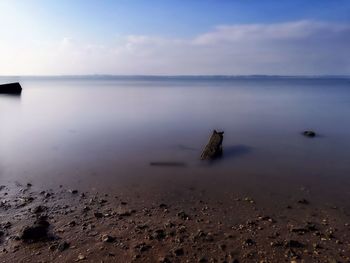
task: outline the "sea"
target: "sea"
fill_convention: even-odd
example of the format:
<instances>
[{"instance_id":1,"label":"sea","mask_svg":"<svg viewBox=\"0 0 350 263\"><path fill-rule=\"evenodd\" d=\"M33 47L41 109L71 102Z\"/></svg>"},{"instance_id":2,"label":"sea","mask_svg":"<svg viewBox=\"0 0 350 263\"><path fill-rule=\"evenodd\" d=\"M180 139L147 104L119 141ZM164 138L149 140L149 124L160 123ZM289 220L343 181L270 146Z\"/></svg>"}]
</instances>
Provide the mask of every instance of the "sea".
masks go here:
<instances>
[{"instance_id":1,"label":"sea","mask_svg":"<svg viewBox=\"0 0 350 263\"><path fill-rule=\"evenodd\" d=\"M24 184L29 183L50 188L61 186L89 191L112 193L124 192L135 193L142 197L181 198L184 192L196 189L205 195L222 200L226 195L249 196L267 204L279 203L302 196L318 203L349 207L350 193L350 78L345 76L314 76L303 77L281 76L96 76L0 77L0 83L19 81L24 91L18 96L0 94L0 186L12 183ZM214 129L224 132L222 157L211 161L200 161L200 155ZM316 131L316 137L310 138L302 135L305 130Z\"/></svg>"}]
</instances>

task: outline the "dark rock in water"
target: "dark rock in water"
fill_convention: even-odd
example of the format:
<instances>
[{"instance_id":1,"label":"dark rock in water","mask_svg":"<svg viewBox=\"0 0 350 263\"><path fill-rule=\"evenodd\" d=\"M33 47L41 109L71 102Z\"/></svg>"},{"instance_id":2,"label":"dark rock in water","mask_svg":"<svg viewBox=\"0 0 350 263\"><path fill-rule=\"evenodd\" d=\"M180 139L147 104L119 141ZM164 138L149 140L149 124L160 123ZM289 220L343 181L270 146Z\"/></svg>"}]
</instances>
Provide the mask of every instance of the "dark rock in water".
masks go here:
<instances>
[{"instance_id":1,"label":"dark rock in water","mask_svg":"<svg viewBox=\"0 0 350 263\"><path fill-rule=\"evenodd\" d=\"M214 159L222 155L222 148L223 136L224 132L218 132L215 130L214 129L213 133L210 138L208 143L203 151L201 155L201 160L212 159Z\"/></svg>"},{"instance_id":2,"label":"dark rock in water","mask_svg":"<svg viewBox=\"0 0 350 263\"><path fill-rule=\"evenodd\" d=\"M317 134L313 131L309 130L308 131L304 131L303 134L304 136L309 137L315 137L316 135Z\"/></svg>"},{"instance_id":3,"label":"dark rock in water","mask_svg":"<svg viewBox=\"0 0 350 263\"><path fill-rule=\"evenodd\" d=\"M22 89L21 85L17 82L15 83L4 84L0 85L0 94L21 94Z\"/></svg>"},{"instance_id":4,"label":"dark rock in water","mask_svg":"<svg viewBox=\"0 0 350 263\"><path fill-rule=\"evenodd\" d=\"M44 219L39 219L39 220L35 222L32 226L28 226L24 228L20 237L23 241L28 242L35 242L47 239L48 237L48 230L50 225L49 222Z\"/></svg>"}]
</instances>

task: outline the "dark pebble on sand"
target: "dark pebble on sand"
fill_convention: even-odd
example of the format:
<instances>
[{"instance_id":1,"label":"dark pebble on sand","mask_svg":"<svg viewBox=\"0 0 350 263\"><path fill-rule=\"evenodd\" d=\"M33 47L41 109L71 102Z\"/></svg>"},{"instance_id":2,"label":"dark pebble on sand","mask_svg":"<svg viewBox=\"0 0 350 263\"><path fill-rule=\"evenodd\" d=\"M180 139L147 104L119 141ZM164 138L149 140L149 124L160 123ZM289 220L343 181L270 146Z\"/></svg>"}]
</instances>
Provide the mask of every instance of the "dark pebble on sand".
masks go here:
<instances>
[{"instance_id":1,"label":"dark pebble on sand","mask_svg":"<svg viewBox=\"0 0 350 263\"><path fill-rule=\"evenodd\" d=\"M57 248L58 251L62 252L70 247L70 244L68 242L64 241L60 243Z\"/></svg>"},{"instance_id":2,"label":"dark pebble on sand","mask_svg":"<svg viewBox=\"0 0 350 263\"><path fill-rule=\"evenodd\" d=\"M20 237L23 241L28 242L35 242L48 238L48 229L50 225L48 221L41 219L37 220L32 226L28 226L24 228L22 232Z\"/></svg>"},{"instance_id":3,"label":"dark pebble on sand","mask_svg":"<svg viewBox=\"0 0 350 263\"><path fill-rule=\"evenodd\" d=\"M152 233L151 238L152 239L161 240L165 238L166 236L166 234L164 230L160 229L159 229L157 230L156 230Z\"/></svg>"},{"instance_id":4,"label":"dark pebble on sand","mask_svg":"<svg viewBox=\"0 0 350 263\"><path fill-rule=\"evenodd\" d=\"M184 255L184 251L183 248L177 248L173 250L173 254L176 256L180 256Z\"/></svg>"},{"instance_id":5,"label":"dark pebble on sand","mask_svg":"<svg viewBox=\"0 0 350 263\"><path fill-rule=\"evenodd\" d=\"M140 252L144 252L150 249L151 247L151 246L145 243L141 243L137 245L136 244L135 249L136 249Z\"/></svg>"},{"instance_id":6,"label":"dark pebble on sand","mask_svg":"<svg viewBox=\"0 0 350 263\"><path fill-rule=\"evenodd\" d=\"M103 216L103 214L99 212L95 212L94 215L96 218L102 218Z\"/></svg>"},{"instance_id":7,"label":"dark pebble on sand","mask_svg":"<svg viewBox=\"0 0 350 263\"><path fill-rule=\"evenodd\" d=\"M101 238L102 242L111 243L115 241L116 239L116 238L111 236L107 234L103 234Z\"/></svg>"},{"instance_id":8,"label":"dark pebble on sand","mask_svg":"<svg viewBox=\"0 0 350 263\"><path fill-rule=\"evenodd\" d=\"M305 204L305 205L309 204L309 201L305 199L302 199L297 201L299 202L297 203L301 204Z\"/></svg>"},{"instance_id":9,"label":"dark pebble on sand","mask_svg":"<svg viewBox=\"0 0 350 263\"><path fill-rule=\"evenodd\" d=\"M255 242L251 239L249 238L245 240L243 244L247 246L251 246L255 244Z\"/></svg>"},{"instance_id":10,"label":"dark pebble on sand","mask_svg":"<svg viewBox=\"0 0 350 263\"><path fill-rule=\"evenodd\" d=\"M45 206L40 205L36 207L32 210L33 213L38 214L42 213L47 210L47 207Z\"/></svg>"},{"instance_id":11,"label":"dark pebble on sand","mask_svg":"<svg viewBox=\"0 0 350 263\"><path fill-rule=\"evenodd\" d=\"M171 261L166 257L163 257L159 258L159 263L171 263Z\"/></svg>"},{"instance_id":12,"label":"dark pebble on sand","mask_svg":"<svg viewBox=\"0 0 350 263\"><path fill-rule=\"evenodd\" d=\"M177 216L181 219L185 220L189 220L190 219L189 215L188 215L183 211L179 211L181 212L177 213Z\"/></svg>"},{"instance_id":13,"label":"dark pebble on sand","mask_svg":"<svg viewBox=\"0 0 350 263\"><path fill-rule=\"evenodd\" d=\"M298 241L294 240L290 240L285 242L285 247L288 248L303 248L304 246L305 245L301 243Z\"/></svg>"}]
</instances>

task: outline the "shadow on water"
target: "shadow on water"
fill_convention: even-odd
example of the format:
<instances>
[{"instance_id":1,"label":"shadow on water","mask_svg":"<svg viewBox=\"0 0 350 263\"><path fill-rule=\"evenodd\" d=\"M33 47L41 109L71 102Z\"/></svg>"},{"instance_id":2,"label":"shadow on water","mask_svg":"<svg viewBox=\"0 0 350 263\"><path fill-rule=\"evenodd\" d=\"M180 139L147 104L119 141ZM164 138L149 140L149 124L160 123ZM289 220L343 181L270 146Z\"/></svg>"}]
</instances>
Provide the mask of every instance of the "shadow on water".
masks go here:
<instances>
[{"instance_id":1,"label":"shadow on water","mask_svg":"<svg viewBox=\"0 0 350 263\"><path fill-rule=\"evenodd\" d=\"M198 149L184 145L179 144L179 145L176 146L181 150L188 151L198 151Z\"/></svg>"},{"instance_id":2,"label":"shadow on water","mask_svg":"<svg viewBox=\"0 0 350 263\"><path fill-rule=\"evenodd\" d=\"M0 98L10 99L14 98L12 99L20 99L21 97L21 93L15 93L1 94L0 92Z\"/></svg>"},{"instance_id":3,"label":"shadow on water","mask_svg":"<svg viewBox=\"0 0 350 263\"><path fill-rule=\"evenodd\" d=\"M206 165L214 165L225 162L230 160L231 161L239 158L240 157L250 154L253 150L253 148L249 146L245 145L233 145L229 146L224 146L223 148L223 152L221 156L216 158L215 159L206 161Z\"/></svg>"},{"instance_id":4,"label":"shadow on water","mask_svg":"<svg viewBox=\"0 0 350 263\"><path fill-rule=\"evenodd\" d=\"M253 148L246 145L231 145L233 146L228 146L223 148L223 151L222 160L236 158L241 156L246 155L252 152Z\"/></svg>"}]
</instances>

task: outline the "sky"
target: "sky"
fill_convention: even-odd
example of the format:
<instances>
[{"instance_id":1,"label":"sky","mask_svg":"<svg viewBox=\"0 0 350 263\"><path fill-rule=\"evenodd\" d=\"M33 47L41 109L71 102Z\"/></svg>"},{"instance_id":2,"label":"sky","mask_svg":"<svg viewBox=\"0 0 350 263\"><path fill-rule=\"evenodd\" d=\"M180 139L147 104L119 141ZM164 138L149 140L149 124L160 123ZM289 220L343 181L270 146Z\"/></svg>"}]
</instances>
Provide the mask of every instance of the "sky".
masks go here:
<instances>
[{"instance_id":1,"label":"sky","mask_svg":"<svg viewBox=\"0 0 350 263\"><path fill-rule=\"evenodd\" d=\"M350 75L350 0L344 0L229 0L73 0L0 0L0 75L74 75L97 74L132 75L249 75L253 74L274 75Z\"/></svg>"}]
</instances>

